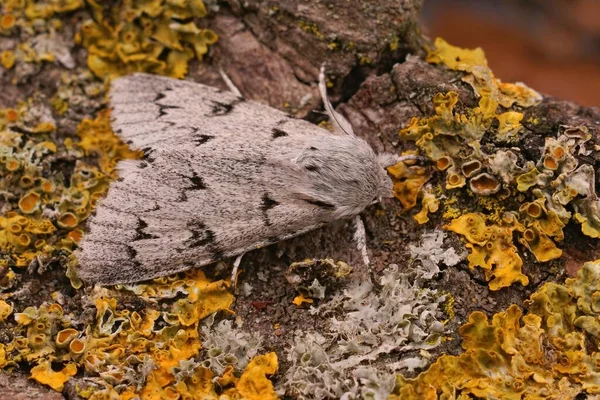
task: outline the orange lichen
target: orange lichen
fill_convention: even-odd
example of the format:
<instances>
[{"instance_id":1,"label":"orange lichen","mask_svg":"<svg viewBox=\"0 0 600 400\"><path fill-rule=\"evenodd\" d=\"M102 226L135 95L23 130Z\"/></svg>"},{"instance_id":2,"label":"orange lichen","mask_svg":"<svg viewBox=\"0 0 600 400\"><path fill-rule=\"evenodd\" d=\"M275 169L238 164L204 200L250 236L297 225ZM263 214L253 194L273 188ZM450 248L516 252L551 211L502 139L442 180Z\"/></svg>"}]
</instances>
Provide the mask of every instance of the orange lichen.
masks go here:
<instances>
[{"instance_id":1,"label":"orange lichen","mask_svg":"<svg viewBox=\"0 0 600 400\"><path fill-rule=\"evenodd\" d=\"M401 203L403 208L407 210L413 208L416 204L419 192L421 188L429 178L430 174L427 168L415 165L408 165L403 162L401 162L393 166L387 168L388 172L392 178L394 185L394 195Z\"/></svg>"},{"instance_id":2,"label":"orange lichen","mask_svg":"<svg viewBox=\"0 0 600 400\"><path fill-rule=\"evenodd\" d=\"M70 344L71 341L77 337L80 333L76 330L72 328L68 328L58 332L56 335L55 341L56 345L60 348L64 347Z\"/></svg>"},{"instance_id":3,"label":"orange lichen","mask_svg":"<svg viewBox=\"0 0 600 400\"><path fill-rule=\"evenodd\" d=\"M11 314L13 310L13 306L9 304L5 301L4 300L0 300L0 322L5 322L7 317Z\"/></svg>"},{"instance_id":4,"label":"orange lichen","mask_svg":"<svg viewBox=\"0 0 600 400\"><path fill-rule=\"evenodd\" d=\"M398 133L402 139L414 141L421 152L435 162L438 170L443 171L447 190L457 190L459 198L464 198L465 191L458 191L468 183L471 190L466 195L475 197L474 204L488 212L490 221L500 222L500 215L510 206L519 222L510 229L520 234L520 241L539 261L546 262L563 254L556 244L564 238L563 228L570 220L579 221L583 234L600 239L600 201L595 191L596 180L593 166L585 163L581 165L577 155L589 154L593 151L589 129L584 126L558 126L556 135L547 135L541 159L528 160L519 132L527 130L521 124L523 117L522 109L540 103L541 95L523 85L502 83L494 76L481 49L469 50L453 47L441 39L437 39L427 58L429 62L443 64L452 69L464 72L462 79L472 87L479 100L477 107L467 107L459 103L459 97L457 92L438 93L433 96L434 115L413 119ZM456 217L472 210L447 207L446 217ZM516 250L510 257L514 263L514 270L520 270L521 261ZM498 199L507 200L500 206L493 201ZM532 117L527 121L532 124L537 120ZM506 151L507 142L514 147ZM514 106L519 106L519 110L509 110Z\"/></svg>"},{"instance_id":5,"label":"orange lichen","mask_svg":"<svg viewBox=\"0 0 600 400\"><path fill-rule=\"evenodd\" d=\"M3 30L7 30L11 29L14 25L16 20L13 14L5 14L0 17L0 28Z\"/></svg>"},{"instance_id":6,"label":"orange lichen","mask_svg":"<svg viewBox=\"0 0 600 400\"><path fill-rule=\"evenodd\" d=\"M15 55L14 51L6 50L1 53L0 54L0 64L6 69L11 69L15 64Z\"/></svg>"},{"instance_id":7,"label":"orange lichen","mask_svg":"<svg viewBox=\"0 0 600 400\"><path fill-rule=\"evenodd\" d=\"M597 305L600 277L600 260L586 263L576 279L568 279L564 285L549 282L531 296L527 304L528 312L525 316L518 306L512 305L504 312L496 313L490 322L484 313L477 311L470 315L467 323L458 330L463 340L464 353L458 356L441 356L429 369L412 380L398 375L392 399L430 399L445 398L454 399L475 397L484 398L528 399L550 398L554 399L573 398L582 392L591 395L600 394L600 385L597 380L600 373L598 342L600 338L599 309Z\"/></svg>"},{"instance_id":8,"label":"orange lichen","mask_svg":"<svg viewBox=\"0 0 600 400\"><path fill-rule=\"evenodd\" d=\"M473 161L469 161L462 164L461 167L462 172L465 177L470 178L474 175L481 170L482 166L481 162L478 160L471 160Z\"/></svg>"},{"instance_id":9,"label":"orange lichen","mask_svg":"<svg viewBox=\"0 0 600 400\"><path fill-rule=\"evenodd\" d=\"M67 212L62 215L58 218L57 223L60 227L64 228L71 229L77 226L78 222L78 220L76 216L72 213L71 212Z\"/></svg>"},{"instance_id":10,"label":"orange lichen","mask_svg":"<svg viewBox=\"0 0 600 400\"><path fill-rule=\"evenodd\" d=\"M422 208L420 212L414 215L413 218L420 224L424 224L429 221L428 214L437 212L439 208L439 202L435 195L427 190L424 190L421 205L422 203Z\"/></svg>"},{"instance_id":11,"label":"orange lichen","mask_svg":"<svg viewBox=\"0 0 600 400\"><path fill-rule=\"evenodd\" d=\"M183 2L153 2L141 4L134 2L125 3L117 7L106 8L101 2L90 1L93 11L94 19L85 21L75 40L89 50L87 65L93 73L100 77L111 78L133 72L147 72L167 75L182 79L187 73L189 61L193 59L201 60L208 51L208 47L218 41L218 36L212 30L198 28L193 19L206 17L207 11L202 0L194 0Z\"/></svg>"},{"instance_id":12,"label":"orange lichen","mask_svg":"<svg viewBox=\"0 0 600 400\"><path fill-rule=\"evenodd\" d=\"M165 302L161 312L151 307L139 311L118 308L116 298L97 298L95 302L96 312L95 323L82 330L69 326L70 319L58 304L44 304L39 307L29 307L15 315L15 321L24 328L6 347L13 361L28 361L39 360L38 366L32 369L32 378L59 391L67 379L75 374L78 364L89 373L100 374L108 383L121 381L126 375L128 370L143 358L154 365L144 386L132 391L138 394L161 393L178 393L183 380L175 379L173 369L179 366L181 361L187 361L197 357L202 346L199 334L199 323L203 318L220 310L227 311L233 302L228 281L209 282L201 270L194 270L162 280L166 293L151 291L154 285L149 284L128 288L152 299L155 303L171 297L177 292L181 298L170 306ZM266 367L258 360L253 374L263 374L263 378L258 377L257 383L264 384L264 374L272 374L272 363L271 359ZM54 372L49 366L50 361L71 362L60 372ZM179 301L185 301L188 316L181 316ZM195 384L193 379L185 380L187 391ZM0 312L7 316L10 312L0 303Z\"/></svg>"},{"instance_id":13,"label":"orange lichen","mask_svg":"<svg viewBox=\"0 0 600 400\"><path fill-rule=\"evenodd\" d=\"M292 304L296 305L296 306L300 307L304 304L311 304L315 301L311 298L307 298L303 295L305 294L300 294L293 299Z\"/></svg>"},{"instance_id":14,"label":"orange lichen","mask_svg":"<svg viewBox=\"0 0 600 400\"><path fill-rule=\"evenodd\" d=\"M446 180L446 189L453 189L462 187L466 184L466 180L465 178L462 174L454 172L449 171Z\"/></svg>"},{"instance_id":15,"label":"orange lichen","mask_svg":"<svg viewBox=\"0 0 600 400\"><path fill-rule=\"evenodd\" d=\"M491 175L487 173L482 173L474 177L470 180L470 184L471 190L475 193L479 195L486 196L497 193L500 189L501 185L499 181Z\"/></svg>"},{"instance_id":16,"label":"orange lichen","mask_svg":"<svg viewBox=\"0 0 600 400\"><path fill-rule=\"evenodd\" d=\"M30 214L35 212L39 208L40 202L40 194L33 192L29 192L24 196L20 199L18 205L20 210L25 214Z\"/></svg>"},{"instance_id":17,"label":"orange lichen","mask_svg":"<svg viewBox=\"0 0 600 400\"><path fill-rule=\"evenodd\" d=\"M77 373L77 368L73 363L69 363L60 371L56 372L53 370L49 361L41 361L38 365L32 368L31 373L31 378L41 383L49 386L56 391L62 391L66 381Z\"/></svg>"},{"instance_id":18,"label":"orange lichen","mask_svg":"<svg viewBox=\"0 0 600 400\"><path fill-rule=\"evenodd\" d=\"M440 171L444 171L445 170L451 166L453 162L451 158L446 156L441 156L436 162L436 166Z\"/></svg>"},{"instance_id":19,"label":"orange lichen","mask_svg":"<svg viewBox=\"0 0 600 400\"><path fill-rule=\"evenodd\" d=\"M522 261L512 241L512 235L517 226L511 225L502 226L498 225L486 226L485 220L482 215L474 213L468 213L454 220L443 228L464 236L467 241L466 247L472 250L467 258L470 268L480 267L484 269L486 278L489 282L490 290L498 290L515 282L527 285L530 280L521 272Z\"/></svg>"},{"instance_id":20,"label":"orange lichen","mask_svg":"<svg viewBox=\"0 0 600 400\"><path fill-rule=\"evenodd\" d=\"M272 383L267 377L267 375L272 375L276 373L278 369L278 363L276 354L272 352L267 354L255 357L248 365L236 385L236 390L243 398L251 400L278 399L273 387Z\"/></svg>"},{"instance_id":21,"label":"orange lichen","mask_svg":"<svg viewBox=\"0 0 600 400\"><path fill-rule=\"evenodd\" d=\"M557 160L553 157L551 156L545 156L543 159L543 166L548 169L555 170L558 168L558 164Z\"/></svg>"},{"instance_id":22,"label":"orange lichen","mask_svg":"<svg viewBox=\"0 0 600 400\"><path fill-rule=\"evenodd\" d=\"M83 121L77 129L82 141L74 144L69 143L70 157L82 158L86 155L99 157L100 169L77 160L69 182L65 182L61 173L45 171L59 149L50 135L56 128L54 123L31 119L30 115L40 112L31 110L37 105L29 101L20 105L18 109L0 109L0 125L13 123L34 125L26 130L34 133L13 133L1 136L0 146L8 146L8 157L0 156L0 169L6 169L0 181L0 189L10 190L16 200L8 202L7 214L0 216L0 249L10 255L12 266L22 267L27 265L38 255L47 256L57 250L72 252L74 244L81 238L81 231L70 233L90 215L97 199L101 198L107 189L111 178L116 178L115 165L120 159L138 157L140 153L129 150L111 131L108 111L101 112L96 119ZM63 228L57 233L57 227ZM46 219L42 215L51 216Z\"/></svg>"}]
</instances>

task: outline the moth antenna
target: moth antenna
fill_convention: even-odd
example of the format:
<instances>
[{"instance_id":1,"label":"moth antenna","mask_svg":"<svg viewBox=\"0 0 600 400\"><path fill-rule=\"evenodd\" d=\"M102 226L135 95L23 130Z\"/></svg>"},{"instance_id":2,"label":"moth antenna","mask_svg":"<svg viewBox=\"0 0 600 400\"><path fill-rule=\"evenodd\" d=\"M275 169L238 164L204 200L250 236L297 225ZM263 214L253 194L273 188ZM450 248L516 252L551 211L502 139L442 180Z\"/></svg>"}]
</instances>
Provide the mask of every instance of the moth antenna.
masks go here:
<instances>
[{"instance_id":1,"label":"moth antenna","mask_svg":"<svg viewBox=\"0 0 600 400\"><path fill-rule=\"evenodd\" d=\"M244 97L240 91L233 83L229 77L220 66L219 68L219 72L221 76L221 77L227 86L229 90L237 96L242 98Z\"/></svg>"},{"instance_id":2,"label":"moth antenna","mask_svg":"<svg viewBox=\"0 0 600 400\"><path fill-rule=\"evenodd\" d=\"M337 128L347 135L354 136L354 132L352 126L348 120L334 109L328 98L327 92L327 88L325 78L325 66L326 65L322 64L319 75L319 82L318 86L321 98L324 104L325 109L330 119L334 124L336 128Z\"/></svg>"}]
</instances>

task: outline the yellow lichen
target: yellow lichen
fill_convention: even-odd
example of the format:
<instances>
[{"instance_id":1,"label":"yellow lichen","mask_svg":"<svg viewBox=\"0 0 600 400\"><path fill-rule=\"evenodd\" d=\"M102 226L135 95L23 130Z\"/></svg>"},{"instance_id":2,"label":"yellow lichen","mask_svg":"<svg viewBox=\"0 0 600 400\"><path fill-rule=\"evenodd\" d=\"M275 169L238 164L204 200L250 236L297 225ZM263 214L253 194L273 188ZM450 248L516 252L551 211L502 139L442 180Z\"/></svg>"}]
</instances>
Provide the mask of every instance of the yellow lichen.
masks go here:
<instances>
[{"instance_id":1,"label":"yellow lichen","mask_svg":"<svg viewBox=\"0 0 600 400\"><path fill-rule=\"evenodd\" d=\"M600 374L598 343L600 336L600 308L598 304L600 289L600 260L585 263L575 279L567 279L564 285L548 282L526 301L528 312L524 315L517 305L512 305L504 312L496 313L490 322L484 313L477 311L470 315L467 323L460 328L459 332L463 339L463 353L458 356L442 356L424 372L411 380L398 375L392 399L460 399L473 397L484 398L527 399L556 399L573 398L582 392L591 395L600 394L600 385L597 378Z\"/></svg>"},{"instance_id":2,"label":"yellow lichen","mask_svg":"<svg viewBox=\"0 0 600 400\"><path fill-rule=\"evenodd\" d=\"M243 398L251 400L278 399L273 387L272 383L267 377L267 375L272 375L276 373L278 369L278 363L276 354L272 352L265 355L255 357L248 365L236 385L236 390Z\"/></svg>"},{"instance_id":3,"label":"yellow lichen","mask_svg":"<svg viewBox=\"0 0 600 400\"><path fill-rule=\"evenodd\" d=\"M15 56L14 52L9 50L6 50L1 53L0 54L0 64L6 69L11 69L15 64Z\"/></svg>"},{"instance_id":4,"label":"yellow lichen","mask_svg":"<svg viewBox=\"0 0 600 400\"><path fill-rule=\"evenodd\" d=\"M17 197L18 202L12 204L5 215L0 216L0 249L11 255L12 265L19 267L27 266L38 255L48 255L57 250L73 251L73 245L81 238L81 231L75 230L90 214L96 202L105 192L111 179L116 177L115 166L120 159L138 157L140 153L131 151L112 133L109 123L109 115L107 111L99 113L96 119L83 121L77 128L81 141L72 146L71 153L79 158L89 155L98 156L100 169L80 161L76 163L69 182L64 183L62 175L53 176L44 169L60 148L50 139L56 125L32 120L35 128L29 129L32 133L15 133L12 139L0 142L0 155L7 153L10 157L0 158L0 170L4 168L5 173L0 181L0 190L8 190ZM4 117L7 123L22 123L28 119L34 104L27 102L20 105L19 110L7 109L0 111L0 126ZM50 210L51 219L41 216ZM0 137L10 139L10 135Z\"/></svg>"},{"instance_id":5,"label":"yellow lichen","mask_svg":"<svg viewBox=\"0 0 600 400\"><path fill-rule=\"evenodd\" d=\"M297 306L300 307L304 304L311 304L315 301L313 299L304 297L304 294L300 294L293 299L292 303Z\"/></svg>"},{"instance_id":6,"label":"yellow lichen","mask_svg":"<svg viewBox=\"0 0 600 400\"><path fill-rule=\"evenodd\" d=\"M419 213L415 214L413 218L420 224L424 224L429 221L428 213L436 213L439 208L439 202L435 195L428 190L423 191L423 196L421 204L422 204L422 209Z\"/></svg>"},{"instance_id":7,"label":"yellow lichen","mask_svg":"<svg viewBox=\"0 0 600 400\"><path fill-rule=\"evenodd\" d=\"M434 44L434 48L430 50L425 60L430 63L443 63L453 69L463 71L471 72L474 66L487 66L487 61L484 52L480 47L473 50L457 48L451 45L441 38L436 38Z\"/></svg>"},{"instance_id":8,"label":"yellow lichen","mask_svg":"<svg viewBox=\"0 0 600 400\"><path fill-rule=\"evenodd\" d=\"M31 214L35 212L38 208L40 204L40 194L33 192L28 193L20 199L18 204L21 211L25 214Z\"/></svg>"},{"instance_id":9,"label":"yellow lichen","mask_svg":"<svg viewBox=\"0 0 600 400\"><path fill-rule=\"evenodd\" d=\"M132 391L139 394L159 393L158 398L166 393L178 393L178 383L173 374L173 368L178 367L181 362L197 357L202 346L199 334L199 323L203 318L220 310L227 312L233 301L228 281L209 282L201 270L194 270L166 279L160 279L153 284L130 286L126 290L132 290L156 303L171 298L173 293L179 293L180 300L160 310L149 307L138 312L117 307L117 298L98 297L95 302L96 312L95 323L81 330L69 326L69 319L58 304L44 304L39 307L29 307L15 315L15 320L24 330L5 346L10 353L12 361L28 361L39 360L39 365L31 371L33 378L58 390L65 381L76 372L76 365L82 366L86 372L101 375L107 383L120 381L132 366L144 359L154 365L145 386ZM51 371L49 361L75 362L59 373ZM185 301L188 315L183 315L179 301ZM150 289L157 286L164 286L163 291L158 292ZM195 383L193 379L185 384L188 388ZM158 282L167 280L163 285Z\"/></svg>"},{"instance_id":10,"label":"yellow lichen","mask_svg":"<svg viewBox=\"0 0 600 400\"><path fill-rule=\"evenodd\" d=\"M77 373L77 368L73 363L69 363L60 371L56 372L53 370L49 361L41 361L40 363L31 369L31 378L38 382L49 386L56 391L62 391L66 381Z\"/></svg>"},{"instance_id":11,"label":"yellow lichen","mask_svg":"<svg viewBox=\"0 0 600 400\"><path fill-rule=\"evenodd\" d=\"M499 140L506 142L515 141L519 132L522 128L521 121L523 118L523 114L518 112L509 111L498 115L496 117L499 123L497 136Z\"/></svg>"},{"instance_id":12,"label":"yellow lichen","mask_svg":"<svg viewBox=\"0 0 600 400\"><path fill-rule=\"evenodd\" d=\"M7 317L12 313L13 309L12 305L8 304L5 300L0 300L0 322L5 322Z\"/></svg>"},{"instance_id":13,"label":"yellow lichen","mask_svg":"<svg viewBox=\"0 0 600 400\"><path fill-rule=\"evenodd\" d=\"M93 73L100 77L111 79L118 76L134 72L147 72L166 75L182 79L187 73L189 61L193 59L202 60L209 47L219 39L212 30L199 28L191 19L206 17L207 11L202 0L195 0L183 2L125 2L117 7L107 7L100 2L90 1L95 19L86 21L76 37L76 41L88 49L88 66Z\"/></svg>"},{"instance_id":14,"label":"yellow lichen","mask_svg":"<svg viewBox=\"0 0 600 400\"><path fill-rule=\"evenodd\" d=\"M407 210L413 208L416 204L419 192L421 188L429 178L429 172L427 168L415 165L407 165L407 163L401 162L386 169L390 175L394 183L394 195L401 203L403 208Z\"/></svg>"},{"instance_id":15,"label":"yellow lichen","mask_svg":"<svg viewBox=\"0 0 600 400\"><path fill-rule=\"evenodd\" d=\"M10 338L0 345L0 368L31 364L32 378L57 390L63 390L64 383L79 370L85 375L94 375L104 387L90 386L76 388L77 393L87 398L119 397L123 399L142 398L224 398L226 390L232 398L275 397L267 376L277 370L277 360L271 355L257 357L245 370L233 360L220 377L201 365L178 376L176 370L201 361L202 338L200 334L200 320L217 312L228 315L233 299L228 281L209 281L199 269L139 285L128 285L84 294L96 307L96 316L67 315L57 303L65 304L64 292L53 292L52 302L28 307L17 305L14 314L8 302L0 301L0 318L3 324L12 325ZM35 266L49 270L48 261L62 259L74 250L83 233L82 226L117 174L115 167L119 159L139 157L140 153L129 150L111 130L108 111L102 111L78 124L76 137L65 137L62 124L53 118L76 107L78 112L97 108L105 89L102 83L94 82L91 72L78 69L61 76L58 90L48 105L38 103L37 96L0 112L0 190L7 195L0 221L0 245L3 289L17 283L18 267ZM194 24L208 13L202 1L126 1L114 7L92 0L88 0L86 9L93 13L93 19L82 24L79 41L88 50L88 62L94 73L107 78L138 70L183 77L191 60L200 59L217 40L216 33ZM0 55L1 66L20 72L20 63L67 62L60 39L61 21L53 16L85 7L83 0L56 1L10 0L1 6L0 35L10 34L16 25L23 41ZM83 285L76 275L76 263L71 254L66 273L75 289ZM124 290L139 294L139 302L121 302L122 297L132 295ZM86 318L91 318L91 325L80 324Z\"/></svg>"},{"instance_id":16,"label":"yellow lichen","mask_svg":"<svg viewBox=\"0 0 600 400\"><path fill-rule=\"evenodd\" d=\"M600 238L600 201L595 191L595 172L591 164L580 164L576 154L589 154L592 150L586 147L592 136L586 126L558 126L556 134L546 136L543 155L537 160L527 160L520 134L525 128L521 125L524 115L520 110L540 103L541 96L524 85L503 83L495 78L481 49L470 50L453 47L441 39L437 39L427 58L429 62L440 64L464 73L462 79L471 85L479 100L477 107L467 107L460 103L457 92L438 93L433 96L434 115L413 119L399 132L400 138L412 141L432 161L445 177L445 189L459 191L458 198L465 199L464 193L476 199L471 204L483 207L490 212L488 220L501 224L504 211L509 211L519 220L511 229L520 235L519 241L542 263L559 257L562 253L557 244L564 238L563 228L571 220L581 223L582 232L591 237ZM523 281L520 272L521 260L508 235L501 235L506 238L505 248L510 250L510 269L518 274L504 281ZM444 204L444 218L456 218L471 211L482 211L476 207L456 207ZM490 261L481 261L474 264L491 268ZM470 258L485 256L476 249ZM455 197L447 196L442 202L456 201ZM506 143L515 147L506 151ZM500 208L496 204L500 199L504 202ZM509 110L514 106L519 106L519 110ZM488 195L491 201L482 200ZM468 184L470 191L463 188Z\"/></svg>"},{"instance_id":17,"label":"yellow lichen","mask_svg":"<svg viewBox=\"0 0 600 400\"><path fill-rule=\"evenodd\" d=\"M470 179L470 187L473 192L479 195L486 196L497 193L500 190L501 186L500 182L493 176L487 173L482 173Z\"/></svg>"},{"instance_id":18,"label":"yellow lichen","mask_svg":"<svg viewBox=\"0 0 600 400\"><path fill-rule=\"evenodd\" d=\"M508 225L504 226L495 225L487 226L482 215L473 213L469 213L455 219L444 228L464 236L467 241L466 247L472 250L467 258L470 268L480 267L485 270L485 275L491 290L498 290L515 282L527 285L529 280L522 272L521 268L523 263L512 241L513 230L517 227Z\"/></svg>"}]
</instances>

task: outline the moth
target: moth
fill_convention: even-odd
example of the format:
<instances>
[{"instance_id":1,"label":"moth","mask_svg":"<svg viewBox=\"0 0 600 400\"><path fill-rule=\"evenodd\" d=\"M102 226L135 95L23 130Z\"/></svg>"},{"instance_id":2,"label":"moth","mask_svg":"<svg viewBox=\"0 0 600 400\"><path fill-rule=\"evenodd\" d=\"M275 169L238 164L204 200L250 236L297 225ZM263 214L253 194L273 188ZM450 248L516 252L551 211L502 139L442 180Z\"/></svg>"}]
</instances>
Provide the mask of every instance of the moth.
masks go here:
<instances>
[{"instance_id":1,"label":"moth","mask_svg":"<svg viewBox=\"0 0 600 400\"><path fill-rule=\"evenodd\" d=\"M340 219L354 219L356 232L354 236L366 264L368 260L364 225L359 215L366 207L392 195L392 182L385 167L417 157L375 153L365 141L355 135L349 122L335 111L327 98L324 74L321 69L319 88L326 110L336 130L332 132L268 106L244 99L234 87L228 92L197 83L140 73L118 78L112 82L110 93L112 128L131 148L143 150L143 159L121 161L118 165L119 179L112 184L88 223L89 231L82 239L78 253L80 278L89 283L111 284L136 282L171 274L236 256L236 268L245 252L299 235Z\"/></svg>"}]
</instances>

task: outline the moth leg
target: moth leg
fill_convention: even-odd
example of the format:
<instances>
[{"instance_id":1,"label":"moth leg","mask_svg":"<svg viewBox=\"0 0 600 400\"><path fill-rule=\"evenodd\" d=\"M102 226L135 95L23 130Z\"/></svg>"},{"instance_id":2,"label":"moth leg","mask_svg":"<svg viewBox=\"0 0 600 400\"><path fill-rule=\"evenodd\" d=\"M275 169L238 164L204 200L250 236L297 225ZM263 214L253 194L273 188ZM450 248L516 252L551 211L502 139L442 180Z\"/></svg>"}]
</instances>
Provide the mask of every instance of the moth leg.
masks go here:
<instances>
[{"instance_id":1,"label":"moth leg","mask_svg":"<svg viewBox=\"0 0 600 400\"><path fill-rule=\"evenodd\" d=\"M354 236L354 240L357 244L357 248L361 253L363 260L364 264L367 266L370 280L374 287L381 287L375 275L375 271L371 267L370 262L367 251L366 236L366 232L362 218L358 214L354 220L355 229Z\"/></svg>"},{"instance_id":2,"label":"moth leg","mask_svg":"<svg viewBox=\"0 0 600 400\"><path fill-rule=\"evenodd\" d=\"M232 93L239 97L243 97L242 93L239 90L233 83L229 77L223 70L222 68L219 68L219 72L221 76L221 77L229 89Z\"/></svg>"},{"instance_id":3,"label":"moth leg","mask_svg":"<svg viewBox=\"0 0 600 400\"><path fill-rule=\"evenodd\" d=\"M231 278L231 283L233 287L235 287L238 270L243 256L246 254L242 253L237 256L233 264L233 268Z\"/></svg>"},{"instance_id":4,"label":"moth leg","mask_svg":"<svg viewBox=\"0 0 600 400\"><path fill-rule=\"evenodd\" d=\"M334 109L328 98L326 80L325 81L324 63L321 67L319 75L319 82L318 86L321 97L327 114L330 120L334 125L337 130L344 134L354 136L354 132L352 126L348 120Z\"/></svg>"},{"instance_id":5,"label":"moth leg","mask_svg":"<svg viewBox=\"0 0 600 400\"><path fill-rule=\"evenodd\" d=\"M355 227L354 238L355 243L356 241L357 248L361 253L363 260L364 264L370 269L370 262L367 251L366 237L366 233L365 229L364 224L360 216L361 215L356 215L354 222Z\"/></svg>"}]
</instances>

